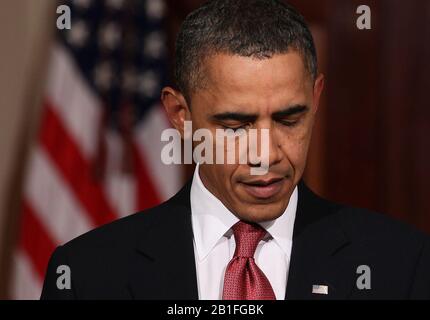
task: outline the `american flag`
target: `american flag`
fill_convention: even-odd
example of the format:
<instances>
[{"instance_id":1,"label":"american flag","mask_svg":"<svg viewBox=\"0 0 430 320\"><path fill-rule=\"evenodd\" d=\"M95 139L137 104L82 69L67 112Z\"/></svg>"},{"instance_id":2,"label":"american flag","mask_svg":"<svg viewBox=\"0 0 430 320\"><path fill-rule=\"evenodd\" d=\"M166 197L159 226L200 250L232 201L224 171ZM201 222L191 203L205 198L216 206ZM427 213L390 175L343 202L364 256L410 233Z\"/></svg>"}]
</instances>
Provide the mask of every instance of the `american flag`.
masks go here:
<instances>
[{"instance_id":1,"label":"american flag","mask_svg":"<svg viewBox=\"0 0 430 320\"><path fill-rule=\"evenodd\" d=\"M181 182L181 168L163 165L160 158L162 145L160 139L162 130L170 126L159 102L161 88L167 82L167 59L166 36L163 28L166 8L164 0L75 0L61 2L71 9L71 30L58 30L51 52L43 110L39 131L29 161L23 195L20 234L13 264L14 274L11 285L11 299L35 299L39 298L48 260L55 247L98 226L126 215L155 205L171 196L179 189Z\"/></svg>"}]
</instances>

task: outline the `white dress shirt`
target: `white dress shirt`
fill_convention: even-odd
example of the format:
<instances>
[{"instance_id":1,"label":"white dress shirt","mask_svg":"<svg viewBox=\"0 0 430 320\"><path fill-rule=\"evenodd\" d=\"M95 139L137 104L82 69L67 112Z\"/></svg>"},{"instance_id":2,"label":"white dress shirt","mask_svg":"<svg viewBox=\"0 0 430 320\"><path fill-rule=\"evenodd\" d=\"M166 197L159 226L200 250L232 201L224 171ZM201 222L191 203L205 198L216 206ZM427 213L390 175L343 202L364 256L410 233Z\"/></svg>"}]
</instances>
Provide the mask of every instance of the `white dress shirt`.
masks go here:
<instances>
[{"instance_id":1,"label":"white dress shirt","mask_svg":"<svg viewBox=\"0 0 430 320\"><path fill-rule=\"evenodd\" d=\"M194 246L199 300L218 300L222 299L224 275L227 266L234 254L235 248L235 240L231 228L239 219L229 210L204 185L199 176L199 165L197 165L194 173L190 196L192 215L192 225L194 237ZM296 187L292 194L287 208L283 214L275 220L259 224L269 232L258 245L254 257L256 263L268 279L274 291L277 300L285 299L285 294L291 254L293 230L298 198Z\"/></svg>"}]
</instances>

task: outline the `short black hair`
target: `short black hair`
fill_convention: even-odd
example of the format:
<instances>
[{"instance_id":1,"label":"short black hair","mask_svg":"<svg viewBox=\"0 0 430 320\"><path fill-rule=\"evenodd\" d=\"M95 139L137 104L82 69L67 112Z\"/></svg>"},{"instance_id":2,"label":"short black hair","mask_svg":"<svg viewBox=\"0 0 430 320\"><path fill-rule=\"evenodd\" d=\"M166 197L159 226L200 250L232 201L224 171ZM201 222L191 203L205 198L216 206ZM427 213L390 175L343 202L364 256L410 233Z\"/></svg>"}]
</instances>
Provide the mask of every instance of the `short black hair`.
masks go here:
<instances>
[{"instance_id":1,"label":"short black hair","mask_svg":"<svg viewBox=\"0 0 430 320\"><path fill-rule=\"evenodd\" d=\"M177 87L184 95L188 102L191 95L195 90L202 87L205 82L203 66L205 58L213 54L224 53L260 59L270 58L275 54L283 54L292 49L299 51L304 59L305 66L315 81L317 73L317 62L316 51L312 35L302 15L290 5L276 0L210 0L188 15L182 24L176 41L175 64L175 79Z\"/></svg>"}]
</instances>

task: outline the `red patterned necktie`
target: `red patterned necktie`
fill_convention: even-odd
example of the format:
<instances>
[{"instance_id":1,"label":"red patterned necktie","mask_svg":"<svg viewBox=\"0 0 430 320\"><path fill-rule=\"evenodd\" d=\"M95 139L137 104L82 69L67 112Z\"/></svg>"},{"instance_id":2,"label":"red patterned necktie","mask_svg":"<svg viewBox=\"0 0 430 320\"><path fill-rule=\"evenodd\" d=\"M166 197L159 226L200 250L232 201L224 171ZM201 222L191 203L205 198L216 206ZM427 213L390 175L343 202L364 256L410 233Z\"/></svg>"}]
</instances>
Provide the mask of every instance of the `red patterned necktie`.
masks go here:
<instances>
[{"instance_id":1,"label":"red patterned necktie","mask_svg":"<svg viewBox=\"0 0 430 320\"><path fill-rule=\"evenodd\" d=\"M263 228L256 224L252 224L242 221L238 221L232 228L236 243L236 247L234 255L232 259L229 263L226 270L224 279L223 300L275 300L276 298L269 281L262 271L255 263L254 256L258 243L262 240L267 232Z\"/></svg>"}]
</instances>

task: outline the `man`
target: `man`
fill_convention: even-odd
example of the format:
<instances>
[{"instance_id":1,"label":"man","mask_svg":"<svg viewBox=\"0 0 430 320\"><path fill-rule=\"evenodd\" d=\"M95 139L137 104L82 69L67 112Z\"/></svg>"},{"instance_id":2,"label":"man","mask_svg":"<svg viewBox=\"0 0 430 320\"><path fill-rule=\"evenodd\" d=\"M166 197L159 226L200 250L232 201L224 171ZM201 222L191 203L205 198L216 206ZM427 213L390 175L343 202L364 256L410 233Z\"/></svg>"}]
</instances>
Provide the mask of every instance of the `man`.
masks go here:
<instances>
[{"instance_id":1,"label":"man","mask_svg":"<svg viewBox=\"0 0 430 320\"><path fill-rule=\"evenodd\" d=\"M197 165L193 179L175 196L159 206L101 227L57 248L50 261L42 294L44 299L298 299L377 299L430 298L430 242L426 236L381 215L328 202L313 194L301 180L324 79L318 72L313 39L302 17L291 7L274 0L217 0L209 2L189 15L183 24L177 41L176 62L177 89L167 87L162 90L162 101L172 125L185 137L184 121L192 121L194 131L204 128L213 133L218 129L250 131L268 129L269 150L267 172L263 175L250 175L250 169L260 164L254 163L215 164L203 163ZM65 264L71 269L71 289L60 290L57 286L57 267Z\"/></svg>"}]
</instances>

